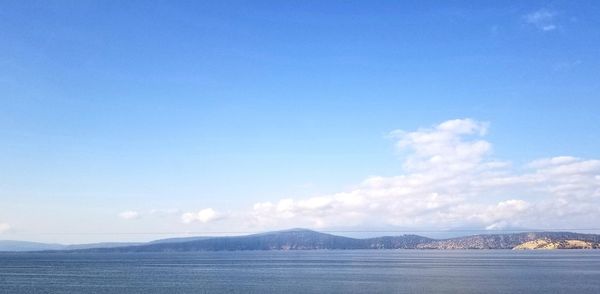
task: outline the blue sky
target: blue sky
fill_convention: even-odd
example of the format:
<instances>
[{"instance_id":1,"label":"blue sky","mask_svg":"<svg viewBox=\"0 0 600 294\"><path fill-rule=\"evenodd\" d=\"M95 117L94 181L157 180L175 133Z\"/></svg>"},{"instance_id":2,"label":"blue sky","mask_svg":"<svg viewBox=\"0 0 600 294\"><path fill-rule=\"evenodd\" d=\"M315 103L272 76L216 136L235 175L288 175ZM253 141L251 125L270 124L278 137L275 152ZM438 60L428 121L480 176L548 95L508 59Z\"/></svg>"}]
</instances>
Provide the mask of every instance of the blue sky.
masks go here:
<instances>
[{"instance_id":1,"label":"blue sky","mask_svg":"<svg viewBox=\"0 0 600 294\"><path fill-rule=\"evenodd\" d=\"M406 169L407 158L417 155L420 145L396 146L403 139L389 135L394 130L433 132L444 122L457 119L472 127L473 133L458 131L452 142L471 142L464 138L485 129L485 141L493 145L478 162L499 160L511 162L510 173L523 175L523 167L538 159L566 156L594 165L600 156L600 82L600 5L595 1L502 1L498 2L380 1L150 1L4 1L0 17L0 224L1 238L70 242L157 237L153 235L132 236L126 233L228 230L264 230L278 227L267 222L251 227L244 226L257 203L279 203L281 199L311 199L359 189L370 176L391 177L424 172ZM391 221L356 221L354 227L418 227L491 226L502 221L419 223L397 222L401 217L390 215ZM509 193L480 200L467 199L466 203L519 200L533 203L541 196L512 187ZM591 207L600 207L595 200L597 170L592 170L587 189ZM321 220L310 214L307 226L318 228L341 227L334 221ZM503 226L543 226L527 221ZM552 225L556 227L573 227L575 220ZM197 216L182 224L185 214L193 212ZM350 212L322 210L318 215Z\"/></svg>"}]
</instances>

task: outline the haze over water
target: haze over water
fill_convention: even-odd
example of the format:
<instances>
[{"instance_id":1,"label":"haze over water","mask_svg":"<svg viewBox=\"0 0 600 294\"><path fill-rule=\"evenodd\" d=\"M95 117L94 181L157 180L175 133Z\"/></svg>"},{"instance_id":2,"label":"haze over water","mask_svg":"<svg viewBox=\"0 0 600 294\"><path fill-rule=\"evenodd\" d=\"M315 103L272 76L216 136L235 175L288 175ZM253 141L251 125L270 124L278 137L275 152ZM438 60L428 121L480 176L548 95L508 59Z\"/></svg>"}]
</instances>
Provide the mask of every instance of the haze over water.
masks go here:
<instances>
[{"instance_id":1,"label":"haze over water","mask_svg":"<svg viewBox=\"0 0 600 294\"><path fill-rule=\"evenodd\" d=\"M513 293L600 293L600 251L511 251L505 250L447 251L385 250L324 250L320 251L264 251L133 254L122 253L110 254L78 253L0 253L0 293L230 293Z\"/></svg>"}]
</instances>

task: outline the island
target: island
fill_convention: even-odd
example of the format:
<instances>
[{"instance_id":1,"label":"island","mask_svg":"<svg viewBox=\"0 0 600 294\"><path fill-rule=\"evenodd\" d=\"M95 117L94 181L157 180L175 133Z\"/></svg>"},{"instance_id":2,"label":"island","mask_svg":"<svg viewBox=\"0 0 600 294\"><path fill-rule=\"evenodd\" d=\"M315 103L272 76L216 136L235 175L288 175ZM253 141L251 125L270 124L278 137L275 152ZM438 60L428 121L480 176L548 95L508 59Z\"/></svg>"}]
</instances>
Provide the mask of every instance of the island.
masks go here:
<instances>
[{"instance_id":1,"label":"island","mask_svg":"<svg viewBox=\"0 0 600 294\"><path fill-rule=\"evenodd\" d=\"M413 249L432 250L503 249L528 250L547 249L600 249L600 235L568 232L529 232L498 234L482 234L444 239L436 239L410 234L369 238L354 238L326 233L305 229L291 229L287 230L237 236L204 237L189 237L157 240L144 243L108 243L73 245L66 245L8 241L0 241L0 251L58 251L81 252L171 252L216 251L269 250L350 250L373 249Z\"/></svg>"}]
</instances>

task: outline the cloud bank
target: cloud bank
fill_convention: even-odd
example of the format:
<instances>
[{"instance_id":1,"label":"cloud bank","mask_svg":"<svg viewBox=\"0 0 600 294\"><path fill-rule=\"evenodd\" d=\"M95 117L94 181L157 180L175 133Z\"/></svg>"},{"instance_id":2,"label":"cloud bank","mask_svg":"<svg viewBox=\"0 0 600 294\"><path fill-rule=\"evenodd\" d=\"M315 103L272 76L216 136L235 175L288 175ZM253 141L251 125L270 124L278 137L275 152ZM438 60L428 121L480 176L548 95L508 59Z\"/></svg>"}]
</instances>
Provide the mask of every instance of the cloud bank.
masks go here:
<instances>
[{"instance_id":1,"label":"cloud bank","mask_svg":"<svg viewBox=\"0 0 600 294\"><path fill-rule=\"evenodd\" d=\"M272 201L257 202L246 211L219 213L211 208L181 214L181 222L188 224L195 223L222 230L230 229L255 231L297 227L320 229L334 228L371 229L384 228L448 230L465 228L494 230L522 228L537 229L565 229L592 228L600 219L600 160L578 158L571 156L560 156L537 159L521 166L513 166L512 162L494 159L492 144L484 139L488 131L488 123L466 118L449 120L433 126L412 131L396 130L389 133L402 160L403 173L397 176L387 177L375 176L367 178L351 190L307 198L284 198Z\"/></svg>"},{"instance_id":2,"label":"cloud bank","mask_svg":"<svg viewBox=\"0 0 600 294\"><path fill-rule=\"evenodd\" d=\"M514 167L509 162L492 159L492 144L483 139L488 130L488 124L471 119L454 119L431 127L408 132L400 130L392 131L390 136L395 139L398 151L405 155L403 164L404 174L392 177L371 177L366 179L353 190L304 199L283 198L279 200L256 203L246 217L248 222L259 228L293 227L304 226L316 228L365 226L370 227L438 228L445 229L468 227L472 228L501 229L520 227L541 228L588 227L599 220L600 210L600 161L564 156L539 159L520 167Z\"/></svg>"}]
</instances>

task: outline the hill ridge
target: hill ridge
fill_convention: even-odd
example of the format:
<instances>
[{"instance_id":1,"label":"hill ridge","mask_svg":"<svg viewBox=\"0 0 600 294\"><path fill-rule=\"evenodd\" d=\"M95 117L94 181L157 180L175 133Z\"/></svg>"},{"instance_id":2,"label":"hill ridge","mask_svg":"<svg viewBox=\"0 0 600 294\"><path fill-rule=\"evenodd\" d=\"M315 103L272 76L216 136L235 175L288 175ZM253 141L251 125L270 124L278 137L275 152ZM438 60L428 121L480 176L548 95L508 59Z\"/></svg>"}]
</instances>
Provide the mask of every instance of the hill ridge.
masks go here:
<instances>
[{"instance_id":1,"label":"hill ridge","mask_svg":"<svg viewBox=\"0 0 600 294\"><path fill-rule=\"evenodd\" d=\"M481 234L443 239L435 239L413 234L364 238L354 238L300 228L266 232L237 236L197 237L189 237L161 239L143 243L102 243L83 245L61 245L53 244L49 247L42 243L34 243L40 245L40 249L36 250L32 246L27 247L28 251L52 251L89 252L156 252L217 251L268 250L313 250L336 249L417 249L514 249L521 245L538 240L545 240L550 244L559 244L554 246L545 246L553 249L582 248L600 248L600 235L568 232L556 232L538 231L498 234ZM564 246L560 244L573 244L574 241L585 242L586 246ZM534 247L529 243L525 248ZM4 251L0 245L0 251Z\"/></svg>"},{"instance_id":2,"label":"hill ridge","mask_svg":"<svg viewBox=\"0 0 600 294\"><path fill-rule=\"evenodd\" d=\"M103 249L89 249L95 251L146 252L179 251L226 251L249 250L311 250L334 249L512 249L521 244L541 238L547 238L554 241L571 240L576 240L600 243L600 235L565 232L529 232L502 234L483 234L445 239L434 239L418 235L408 234L393 236L385 236L360 239L324 233L307 229L297 228L293 229L238 236L225 236L177 243L145 244L133 246Z\"/></svg>"}]
</instances>

